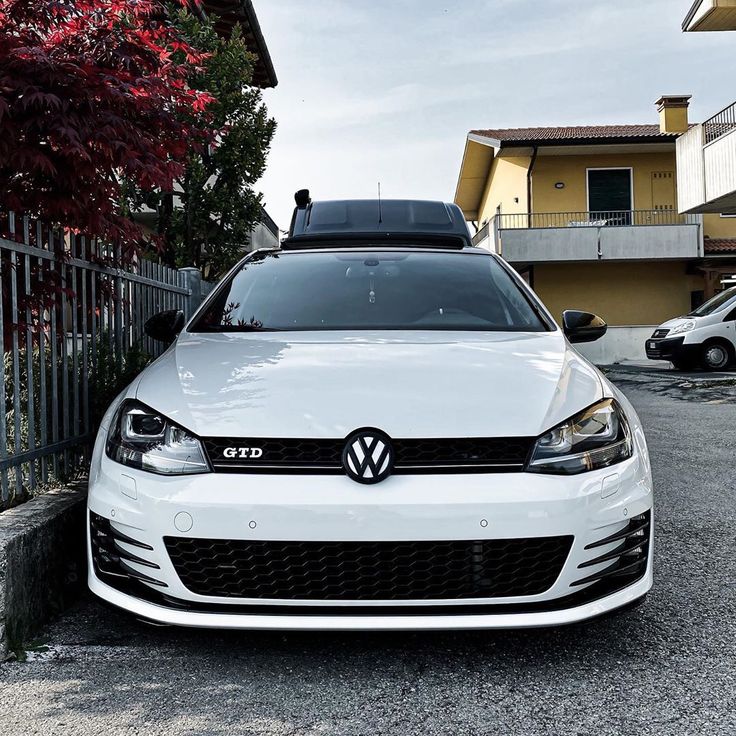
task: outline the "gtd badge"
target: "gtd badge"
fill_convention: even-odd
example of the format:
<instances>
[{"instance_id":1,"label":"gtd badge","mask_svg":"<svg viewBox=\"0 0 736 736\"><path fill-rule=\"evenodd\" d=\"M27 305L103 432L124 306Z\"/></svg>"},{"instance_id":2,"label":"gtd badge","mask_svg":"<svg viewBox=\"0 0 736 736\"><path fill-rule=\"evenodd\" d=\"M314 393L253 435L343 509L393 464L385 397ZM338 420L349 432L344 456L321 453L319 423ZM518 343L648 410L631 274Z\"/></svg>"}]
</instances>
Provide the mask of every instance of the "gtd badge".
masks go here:
<instances>
[{"instance_id":1,"label":"gtd badge","mask_svg":"<svg viewBox=\"0 0 736 736\"><path fill-rule=\"evenodd\" d=\"M223 450L223 457L226 459L239 459L243 460L248 459L260 459L263 454L262 448L252 447L228 447Z\"/></svg>"}]
</instances>

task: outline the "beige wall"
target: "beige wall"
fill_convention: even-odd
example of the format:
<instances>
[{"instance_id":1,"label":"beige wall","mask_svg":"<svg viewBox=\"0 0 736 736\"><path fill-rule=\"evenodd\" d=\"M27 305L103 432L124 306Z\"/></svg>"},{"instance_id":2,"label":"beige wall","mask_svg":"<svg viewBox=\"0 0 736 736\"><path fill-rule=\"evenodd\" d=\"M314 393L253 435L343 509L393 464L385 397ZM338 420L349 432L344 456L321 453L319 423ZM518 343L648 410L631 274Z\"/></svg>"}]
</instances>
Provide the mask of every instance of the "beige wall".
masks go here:
<instances>
[{"instance_id":1,"label":"beige wall","mask_svg":"<svg viewBox=\"0 0 736 736\"><path fill-rule=\"evenodd\" d=\"M690 291L704 289L703 277L687 275L685 262L658 262L616 263L593 262L564 264L538 264L534 266L533 287L558 322L564 309L581 309L598 314L611 325L656 325L666 320L689 312L691 308Z\"/></svg>"},{"instance_id":2,"label":"beige wall","mask_svg":"<svg viewBox=\"0 0 736 736\"><path fill-rule=\"evenodd\" d=\"M501 157L494 158L490 174L481 200L479 222L483 223L491 219L500 205L503 214L523 213L528 212L527 191L527 174L531 159L531 156L513 157Z\"/></svg>"},{"instance_id":3,"label":"beige wall","mask_svg":"<svg viewBox=\"0 0 736 736\"><path fill-rule=\"evenodd\" d=\"M674 173L676 169L675 151L662 153L554 156L540 155L537 159L532 178L532 206L534 212L575 212L588 210L587 195L587 168L633 168L633 210L652 210L655 204L653 196L653 182L652 173L657 172L669 172L673 173L672 186L674 190ZM553 186L559 181L565 184L564 189L557 189ZM672 206L676 208L676 200L672 200Z\"/></svg>"},{"instance_id":4,"label":"beige wall","mask_svg":"<svg viewBox=\"0 0 736 736\"><path fill-rule=\"evenodd\" d=\"M714 238L736 238L736 217L726 217L724 218L719 215L712 214L703 215L703 229L705 237Z\"/></svg>"}]
</instances>

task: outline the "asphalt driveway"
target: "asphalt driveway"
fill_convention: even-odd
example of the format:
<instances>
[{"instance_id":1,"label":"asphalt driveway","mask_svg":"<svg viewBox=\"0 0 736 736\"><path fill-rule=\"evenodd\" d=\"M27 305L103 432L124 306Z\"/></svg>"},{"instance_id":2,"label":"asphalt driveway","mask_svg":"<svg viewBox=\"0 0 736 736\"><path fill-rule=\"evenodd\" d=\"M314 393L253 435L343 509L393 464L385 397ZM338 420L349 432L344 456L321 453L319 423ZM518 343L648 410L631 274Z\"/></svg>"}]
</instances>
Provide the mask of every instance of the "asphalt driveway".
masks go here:
<instances>
[{"instance_id":1,"label":"asphalt driveway","mask_svg":"<svg viewBox=\"0 0 736 736\"><path fill-rule=\"evenodd\" d=\"M612 375L632 399L646 425L657 485L656 586L645 606L631 613L563 629L520 632L397 634L311 634L225 633L151 628L135 623L88 598L50 627L45 636L46 651L29 651L28 661L0 664L0 734L206 734L211 736L313 734L325 735L540 734L736 734L736 432L736 387L727 381L714 386L673 377L617 372Z\"/></svg>"}]
</instances>

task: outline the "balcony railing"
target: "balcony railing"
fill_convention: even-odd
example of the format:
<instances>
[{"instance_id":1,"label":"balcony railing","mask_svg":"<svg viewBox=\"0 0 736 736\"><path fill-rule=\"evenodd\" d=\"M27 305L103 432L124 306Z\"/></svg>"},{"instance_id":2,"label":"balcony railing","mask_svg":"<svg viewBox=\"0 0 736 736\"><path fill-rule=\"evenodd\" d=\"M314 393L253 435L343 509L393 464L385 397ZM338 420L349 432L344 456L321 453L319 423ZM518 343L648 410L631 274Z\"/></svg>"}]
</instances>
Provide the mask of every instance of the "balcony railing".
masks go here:
<instances>
[{"instance_id":1,"label":"balcony railing","mask_svg":"<svg viewBox=\"0 0 736 736\"><path fill-rule=\"evenodd\" d=\"M659 209L653 210L582 211L547 213L521 213L497 215L497 225L500 230L517 229L533 229L601 227L626 227L688 224L691 220L685 215L681 215L674 209Z\"/></svg>"},{"instance_id":2,"label":"balcony railing","mask_svg":"<svg viewBox=\"0 0 736 736\"><path fill-rule=\"evenodd\" d=\"M704 133L704 141L706 145L718 139L736 129L736 101L703 123Z\"/></svg>"}]
</instances>

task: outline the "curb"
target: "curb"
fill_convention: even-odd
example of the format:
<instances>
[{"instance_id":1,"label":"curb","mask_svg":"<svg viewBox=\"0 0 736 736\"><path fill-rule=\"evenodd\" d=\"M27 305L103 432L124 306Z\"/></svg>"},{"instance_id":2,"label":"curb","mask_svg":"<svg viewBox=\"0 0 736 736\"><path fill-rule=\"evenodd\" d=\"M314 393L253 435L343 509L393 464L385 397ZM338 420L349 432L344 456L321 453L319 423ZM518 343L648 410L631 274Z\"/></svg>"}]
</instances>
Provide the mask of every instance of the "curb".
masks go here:
<instances>
[{"instance_id":1,"label":"curb","mask_svg":"<svg viewBox=\"0 0 736 736\"><path fill-rule=\"evenodd\" d=\"M85 481L62 489L50 491L16 507L0 513L0 661L35 633L52 616L57 614L78 597L84 585L86 564L85 541L85 513L87 486Z\"/></svg>"}]
</instances>

